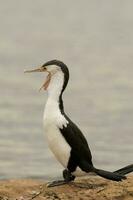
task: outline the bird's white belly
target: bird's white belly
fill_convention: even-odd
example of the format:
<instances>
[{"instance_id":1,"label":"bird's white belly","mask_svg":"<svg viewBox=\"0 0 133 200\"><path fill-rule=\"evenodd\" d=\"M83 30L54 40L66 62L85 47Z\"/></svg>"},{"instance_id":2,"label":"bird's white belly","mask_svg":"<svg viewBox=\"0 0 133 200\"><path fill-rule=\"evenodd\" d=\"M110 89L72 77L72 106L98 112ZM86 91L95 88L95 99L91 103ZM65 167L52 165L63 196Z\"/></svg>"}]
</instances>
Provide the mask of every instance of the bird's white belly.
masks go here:
<instances>
[{"instance_id":1,"label":"bird's white belly","mask_svg":"<svg viewBox=\"0 0 133 200\"><path fill-rule=\"evenodd\" d=\"M52 124L54 123L47 125L46 126L44 122L44 128L45 132L48 142L49 147L57 159L64 167L65 168L67 168L67 165L69 160L71 148L62 135L60 131L56 125Z\"/></svg>"}]
</instances>

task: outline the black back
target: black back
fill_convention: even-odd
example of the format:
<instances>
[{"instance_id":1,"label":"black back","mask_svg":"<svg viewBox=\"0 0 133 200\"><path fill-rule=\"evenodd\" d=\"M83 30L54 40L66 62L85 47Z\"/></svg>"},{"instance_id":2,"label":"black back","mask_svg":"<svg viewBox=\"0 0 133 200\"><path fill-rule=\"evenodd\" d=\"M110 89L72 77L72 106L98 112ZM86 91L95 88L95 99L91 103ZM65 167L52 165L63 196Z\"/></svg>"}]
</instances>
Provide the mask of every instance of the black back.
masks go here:
<instances>
[{"instance_id":1,"label":"black back","mask_svg":"<svg viewBox=\"0 0 133 200\"><path fill-rule=\"evenodd\" d=\"M92 161L92 157L91 152L88 145L87 141L82 133L78 127L65 115L65 117L69 123L68 122L67 127L64 127L61 129L60 130L63 136L67 142L71 147L72 148L71 153L70 160L69 158L68 164L68 168L71 172L75 171L75 170L78 165L82 170L87 172L90 171L93 166Z\"/></svg>"}]
</instances>

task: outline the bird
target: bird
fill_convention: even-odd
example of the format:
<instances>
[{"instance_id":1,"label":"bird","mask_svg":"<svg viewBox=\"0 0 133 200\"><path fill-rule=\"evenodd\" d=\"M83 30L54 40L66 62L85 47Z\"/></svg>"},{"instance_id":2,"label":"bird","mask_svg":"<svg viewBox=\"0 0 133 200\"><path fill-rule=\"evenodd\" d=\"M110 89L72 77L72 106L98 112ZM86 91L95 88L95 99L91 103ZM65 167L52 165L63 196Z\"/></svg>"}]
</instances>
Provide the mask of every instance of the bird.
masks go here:
<instances>
[{"instance_id":1,"label":"bird","mask_svg":"<svg viewBox=\"0 0 133 200\"><path fill-rule=\"evenodd\" d=\"M43 89L47 91L48 95L47 101L45 106L43 118L43 125L49 147L55 156L58 161L60 162L64 169L63 172L63 180L56 180L48 183L47 187L52 187L61 185L66 184L72 181L74 181L77 176L85 175L91 172L104 178L114 181L121 181L127 178L125 175L133 171L133 163L127 166L113 172L108 171L96 168L92 161L92 155L87 141L85 137L78 126L71 120L65 112L63 100L63 94L65 90L69 80L69 70L66 64L59 60L51 60L44 63L43 65L32 70L26 70L25 73L38 72L46 72L47 76L45 81L40 89Z\"/></svg>"}]
</instances>

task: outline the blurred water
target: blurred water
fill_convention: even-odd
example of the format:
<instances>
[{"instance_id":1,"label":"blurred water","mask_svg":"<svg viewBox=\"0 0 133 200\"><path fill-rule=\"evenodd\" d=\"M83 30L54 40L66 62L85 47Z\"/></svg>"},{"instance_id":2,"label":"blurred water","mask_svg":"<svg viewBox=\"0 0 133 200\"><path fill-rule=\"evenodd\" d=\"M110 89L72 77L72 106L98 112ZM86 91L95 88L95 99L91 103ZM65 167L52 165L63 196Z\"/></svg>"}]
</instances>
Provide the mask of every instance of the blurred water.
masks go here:
<instances>
[{"instance_id":1,"label":"blurred water","mask_svg":"<svg viewBox=\"0 0 133 200\"><path fill-rule=\"evenodd\" d=\"M51 153L48 149L42 126L42 118L44 106L47 96L44 92L39 93L38 90L44 79L43 75L39 74L29 75L23 74L24 69L29 69L46 61L56 58L65 62L68 66L70 70L71 78L67 89L64 95L66 111L71 117L81 128L87 138L93 153L93 160L97 167L106 169L113 170L126 165L132 163L133 153L133 52L133 12L132 13L133 2L129 0L125 1L117 0L118 1L94 0L78 1L74 0L70 2L63 0L54 1L50 0L26 1L8 0L4 1L0 0L0 89L1 93L0 104L0 178L21 177L44 177L49 179L60 175L62 168L56 161Z\"/></svg>"}]
</instances>

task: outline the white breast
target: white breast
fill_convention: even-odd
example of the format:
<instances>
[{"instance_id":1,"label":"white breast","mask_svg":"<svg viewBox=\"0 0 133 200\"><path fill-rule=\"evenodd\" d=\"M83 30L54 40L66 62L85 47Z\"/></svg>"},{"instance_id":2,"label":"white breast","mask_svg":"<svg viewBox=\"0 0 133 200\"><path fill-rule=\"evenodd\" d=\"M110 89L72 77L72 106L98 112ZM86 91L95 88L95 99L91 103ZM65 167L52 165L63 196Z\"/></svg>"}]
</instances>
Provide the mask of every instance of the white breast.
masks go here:
<instances>
[{"instance_id":1,"label":"white breast","mask_svg":"<svg viewBox=\"0 0 133 200\"><path fill-rule=\"evenodd\" d=\"M48 143L49 147L59 162L66 168L69 160L71 148L62 135L59 129L63 127L63 126L67 126L67 121L62 114L61 114L59 109L57 109L57 103L49 101L48 101L45 109L44 114L43 122L45 134L48 141Z\"/></svg>"},{"instance_id":2,"label":"white breast","mask_svg":"<svg viewBox=\"0 0 133 200\"><path fill-rule=\"evenodd\" d=\"M66 168L67 166L68 161L70 156L70 152L71 148L70 147L66 142L62 135L61 134L59 130L56 126L52 125L49 127L48 128L46 124L45 126L45 122L44 124L45 132L48 142L49 147L59 162Z\"/></svg>"}]
</instances>

